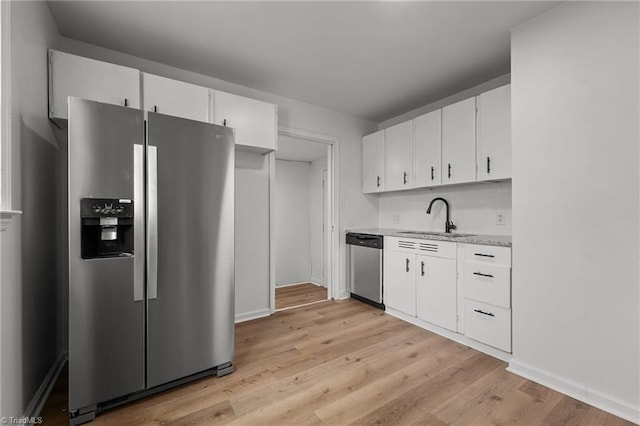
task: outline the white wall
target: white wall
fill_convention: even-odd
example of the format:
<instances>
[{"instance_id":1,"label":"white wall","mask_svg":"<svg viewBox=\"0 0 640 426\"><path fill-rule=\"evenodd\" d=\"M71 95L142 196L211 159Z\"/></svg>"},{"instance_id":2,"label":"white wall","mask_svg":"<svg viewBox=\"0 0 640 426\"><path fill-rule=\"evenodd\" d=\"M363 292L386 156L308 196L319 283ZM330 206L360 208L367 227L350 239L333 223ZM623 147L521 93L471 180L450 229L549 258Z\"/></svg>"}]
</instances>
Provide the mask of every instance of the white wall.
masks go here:
<instances>
[{"instance_id":1,"label":"white wall","mask_svg":"<svg viewBox=\"0 0 640 426\"><path fill-rule=\"evenodd\" d=\"M269 210L268 206L269 188L267 157L255 153L236 151L235 184L236 191L235 212L235 299L236 319L240 320L269 314L269 275L263 272L269 270L269 233L264 231L269 227Z\"/></svg>"},{"instance_id":2,"label":"white wall","mask_svg":"<svg viewBox=\"0 0 640 426\"><path fill-rule=\"evenodd\" d=\"M639 76L639 4L634 2L567 2L514 29L512 33L513 195L513 358L510 364L511 370L619 415L640 422L639 200L640 187Z\"/></svg>"},{"instance_id":3,"label":"white wall","mask_svg":"<svg viewBox=\"0 0 640 426\"><path fill-rule=\"evenodd\" d=\"M311 163L309 184L310 204L310 234L311 268L310 281L316 284L326 286L326 281L323 274L324 247L323 240L323 210L324 208L323 199L325 195L323 184L323 173L327 168L327 158L325 157L316 160Z\"/></svg>"},{"instance_id":4,"label":"white wall","mask_svg":"<svg viewBox=\"0 0 640 426\"><path fill-rule=\"evenodd\" d=\"M56 359L59 351L57 298L60 290L57 265L58 235L59 154L47 115L47 47L55 47L59 36L47 6L41 2L11 2L12 57L11 70L12 194L12 208L24 211L23 216L15 217L7 231L0 233L1 258L0 337L2 352L0 356L1 395L0 416L22 416Z\"/></svg>"},{"instance_id":5,"label":"white wall","mask_svg":"<svg viewBox=\"0 0 640 426\"><path fill-rule=\"evenodd\" d=\"M311 277L311 246L310 242L311 234L310 207L310 176L311 166L309 162L282 160L276 160L275 173L275 226L276 286L280 286L295 283L309 282Z\"/></svg>"},{"instance_id":6,"label":"white wall","mask_svg":"<svg viewBox=\"0 0 640 426\"><path fill-rule=\"evenodd\" d=\"M458 228L454 232L496 235L511 235L511 181L493 183L479 183L449 186L432 189L420 189L379 194L379 227L384 228L424 230L444 232L445 215L445 204L439 201L434 204L430 216L425 213L432 198L443 197L449 202L451 219ZM496 216L498 211L502 212L506 220L504 225L497 225Z\"/></svg>"}]
</instances>

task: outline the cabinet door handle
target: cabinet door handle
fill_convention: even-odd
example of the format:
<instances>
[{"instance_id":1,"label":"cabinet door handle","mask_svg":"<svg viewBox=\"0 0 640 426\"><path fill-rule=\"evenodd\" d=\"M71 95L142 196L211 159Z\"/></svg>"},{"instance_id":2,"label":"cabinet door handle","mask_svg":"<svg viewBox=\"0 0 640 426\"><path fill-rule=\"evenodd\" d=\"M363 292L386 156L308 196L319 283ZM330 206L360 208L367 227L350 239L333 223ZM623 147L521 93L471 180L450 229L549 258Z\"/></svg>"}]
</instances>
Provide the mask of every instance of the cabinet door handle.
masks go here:
<instances>
[{"instance_id":1,"label":"cabinet door handle","mask_svg":"<svg viewBox=\"0 0 640 426\"><path fill-rule=\"evenodd\" d=\"M434 168L432 165L431 170L431 179L433 182L434 178Z\"/></svg>"},{"instance_id":2,"label":"cabinet door handle","mask_svg":"<svg viewBox=\"0 0 640 426\"><path fill-rule=\"evenodd\" d=\"M158 112L157 107L157 105L154 105L154 108L153 110L156 114Z\"/></svg>"},{"instance_id":3,"label":"cabinet door handle","mask_svg":"<svg viewBox=\"0 0 640 426\"><path fill-rule=\"evenodd\" d=\"M404 172L404 184L407 184L407 172Z\"/></svg>"},{"instance_id":4,"label":"cabinet door handle","mask_svg":"<svg viewBox=\"0 0 640 426\"><path fill-rule=\"evenodd\" d=\"M490 258L494 258L496 256L487 254L479 253L474 253L475 256L486 257Z\"/></svg>"},{"instance_id":5,"label":"cabinet door handle","mask_svg":"<svg viewBox=\"0 0 640 426\"><path fill-rule=\"evenodd\" d=\"M425 274L425 268L424 270L425 265L424 261L421 261L421 276L424 276Z\"/></svg>"},{"instance_id":6,"label":"cabinet door handle","mask_svg":"<svg viewBox=\"0 0 640 426\"><path fill-rule=\"evenodd\" d=\"M490 158L491 157L487 156L487 174L490 174Z\"/></svg>"},{"instance_id":7,"label":"cabinet door handle","mask_svg":"<svg viewBox=\"0 0 640 426\"><path fill-rule=\"evenodd\" d=\"M226 127L227 125L227 121L225 118L223 121L223 126Z\"/></svg>"},{"instance_id":8,"label":"cabinet door handle","mask_svg":"<svg viewBox=\"0 0 640 426\"><path fill-rule=\"evenodd\" d=\"M495 316L494 314L489 312L485 312L479 309L474 309L474 313L475 312L485 315L493 317Z\"/></svg>"},{"instance_id":9,"label":"cabinet door handle","mask_svg":"<svg viewBox=\"0 0 640 426\"><path fill-rule=\"evenodd\" d=\"M406 272L409 272L410 270L409 266L409 262L410 262L408 258L406 258Z\"/></svg>"},{"instance_id":10,"label":"cabinet door handle","mask_svg":"<svg viewBox=\"0 0 640 426\"><path fill-rule=\"evenodd\" d=\"M381 187L380 186L381 181L380 176L377 176L377 187Z\"/></svg>"},{"instance_id":11,"label":"cabinet door handle","mask_svg":"<svg viewBox=\"0 0 640 426\"><path fill-rule=\"evenodd\" d=\"M128 99L126 98L124 98L124 106L127 107L128 107Z\"/></svg>"},{"instance_id":12,"label":"cabinet door handle","mask_svg":"<svg viewBox=\"0 0 640 426\"><path fill-rule=\"evenodd\" d=\"M452 164L448 163L448 177L450 180L451 176L451 165Z\"/></svg>"},{"instance_id":13,"label":"cabinet door handle","mask_svg":"<svg viewBox=\"0 0 640 426\"><path fill-rule=\"evenodd\" d=\"M494 276L490 274L486 274L478 272L474 272L473 274L479 276L491 278L494 278Z\"/></svg>"}]
</instances>

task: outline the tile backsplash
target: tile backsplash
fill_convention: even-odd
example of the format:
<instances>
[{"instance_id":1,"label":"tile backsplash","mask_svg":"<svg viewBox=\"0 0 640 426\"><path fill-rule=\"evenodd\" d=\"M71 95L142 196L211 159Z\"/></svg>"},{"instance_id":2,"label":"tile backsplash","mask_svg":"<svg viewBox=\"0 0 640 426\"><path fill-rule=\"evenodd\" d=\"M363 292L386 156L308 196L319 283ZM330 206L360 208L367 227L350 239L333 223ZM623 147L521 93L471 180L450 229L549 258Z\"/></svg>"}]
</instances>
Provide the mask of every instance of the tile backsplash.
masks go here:
<instances>
[{"instance_id":1,"label":"tile backsplash","mask_svg":"<svg viewBox=\"0 0 640 426\"><path fill-rule=\"evenodd\" d=\"M409 229L432 231L444 231L445 213L445 204L439 201L434 204L431 215L426 215L426 210L431 200L436 197L442 197L449 202L451 219L457 227L453 232L490 234L497 235L511 235L511 180L498 182L477 183L411 190L379 194L379 202L378 225L382 228ZM499 224L501 218L504 224Z\"/></svg>"}]
</instances>

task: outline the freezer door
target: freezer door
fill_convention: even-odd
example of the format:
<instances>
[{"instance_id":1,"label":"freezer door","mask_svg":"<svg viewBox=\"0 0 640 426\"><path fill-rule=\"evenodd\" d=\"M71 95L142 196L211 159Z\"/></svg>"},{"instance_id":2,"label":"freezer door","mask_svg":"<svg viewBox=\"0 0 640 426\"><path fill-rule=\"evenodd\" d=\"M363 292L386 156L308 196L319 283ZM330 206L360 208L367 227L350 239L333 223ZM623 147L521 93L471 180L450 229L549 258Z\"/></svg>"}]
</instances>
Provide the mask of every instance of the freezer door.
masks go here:
<instances>
[{"instance_id":1,"label":"freezer door","mask_svg":"<svg viewBox=\"0 0 640 426\"><path fill-rule=\"evenodd\" d=\"M147 386L154 387L232 361L234 345L234 162L235 154L232 130L224 127L148 112L147 124L148 144L148 218L148 261Z\"/></svg>"},{"instance_id":2,"label":"freezer door","mask_svg":"<svg viewBox=\"0 0 640 426\"><path fill-rule=\"evenodd\" d=\"M143 188L140 181L144 177L139 167L134 167L134 151L140 156L144 138L144 124L142 111L117 106L70 98L69 103L68 145L69 313L69 409L73 411L144 389L144 303L141 292L144 269L144 246L135 245L134 257L119 257L88 259L81 259L81 198L96 198L129 199L133 201L134 215L139 215L144 207L143 194L135 194L134 187ZM139 241L144 235L144 227L134 224L134 239Z\"/></svg>"}]
</instances>

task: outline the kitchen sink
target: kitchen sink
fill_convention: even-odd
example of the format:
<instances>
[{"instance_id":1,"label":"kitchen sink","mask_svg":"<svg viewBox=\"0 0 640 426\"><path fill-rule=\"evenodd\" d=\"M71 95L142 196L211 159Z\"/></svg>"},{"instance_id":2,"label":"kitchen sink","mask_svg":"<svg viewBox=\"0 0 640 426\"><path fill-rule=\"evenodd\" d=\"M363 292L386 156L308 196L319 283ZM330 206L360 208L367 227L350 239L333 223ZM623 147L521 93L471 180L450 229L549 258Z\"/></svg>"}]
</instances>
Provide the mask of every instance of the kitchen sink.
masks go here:
<instances>
[{"instance_id":1,"label":"kitchen sink","mask_svg":"<svg viewBox=\"0 0 640 426\"><path fill-rule=\"evenodd\" d=\"M435 232L431 231L404 231L398 233L405 234L415 235L428 236L436 236L453 238L457 238L473 236L476 234L454 233Z\"/></svg>"}]
</instances>

